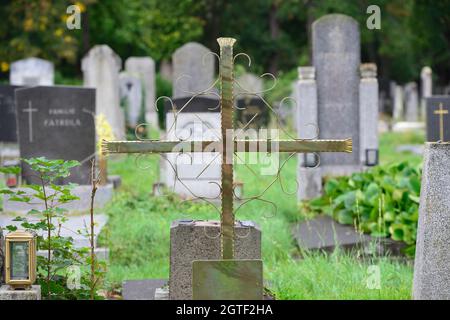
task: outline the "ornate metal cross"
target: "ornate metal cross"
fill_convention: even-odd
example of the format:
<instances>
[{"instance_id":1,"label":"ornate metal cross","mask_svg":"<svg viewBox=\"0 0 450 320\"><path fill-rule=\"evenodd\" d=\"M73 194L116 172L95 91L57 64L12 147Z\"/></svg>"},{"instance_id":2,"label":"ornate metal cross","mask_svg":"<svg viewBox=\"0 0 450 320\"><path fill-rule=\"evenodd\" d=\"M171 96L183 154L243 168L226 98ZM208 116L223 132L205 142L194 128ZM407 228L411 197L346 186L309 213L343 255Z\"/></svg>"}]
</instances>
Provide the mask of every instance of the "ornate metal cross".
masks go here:
<instances>
[{"instance_id":1,"label":"ornate metal cross","mask_svg":"<svg viewBox=\"0 0 450 320\"><path fill-rule=\"evenodd\" d=\"M443 105L441 102L439 105L439 110L435 110L434 113L434 114L439 115L440 121L440 141L443 142L444 142L444 121L443 116L449 114L449 111L444 109L443 110Z\"/></svg>"},{"instance_id":2,"label":"ornate metal cross","mask_svg":"<svg viewBox=\"0 0 450 320\"><path fill-rule=\"evenodd\" d=\"M331 152L352 152L352 139L340 140L240 140L235 137L233 124L234 102L233 90L234 78L233 46L236 40L232 38L218 38L220 50L220 63L219 72L221 91L221 140L217 141L161 141L157 140L145 141L103 141L103 153L151 153L155 154L159 153L184 152L210 152L214 150L220 150L222 157L221 169L222 173L221 180L221 238L222 260L233 261L234 257L235 223L235 218L233 210L233 159L234 152L277 152L300 153ZM271 148L275 142L278 148ZM242 150L237 150L239 145ZM258 146L255 151L254 145Z\"/></svg>"}]
</instances>

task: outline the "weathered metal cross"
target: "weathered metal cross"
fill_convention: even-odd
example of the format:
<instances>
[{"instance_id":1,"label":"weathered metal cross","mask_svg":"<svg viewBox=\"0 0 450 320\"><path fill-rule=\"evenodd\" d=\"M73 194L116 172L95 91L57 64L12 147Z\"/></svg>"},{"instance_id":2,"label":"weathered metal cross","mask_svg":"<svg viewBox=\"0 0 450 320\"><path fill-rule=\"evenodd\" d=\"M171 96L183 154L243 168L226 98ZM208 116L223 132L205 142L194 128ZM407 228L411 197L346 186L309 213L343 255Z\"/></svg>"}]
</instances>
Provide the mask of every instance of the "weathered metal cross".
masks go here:
<instances>
[{"instance_id":1,"label":"weathered metal cross","mask_svg":"<svg viewBox=\"0 0 450 320\"><path fill-rule=\"evenodd\" d=\"M233 47L236 40L232 38L218 38L220 50L220 62L219 73L221 89L221 140L217 141L161 141L157 140L145 141L104 141L103 146L104 153L145 153L198 152L210 152L214 150L220 150L222 156L221 199L222 204L221 211L221 238L222 260L231 262L239 260L234 260L235 220L233 209L233 156L236 151L243 152L277 152L300 153L331 152L352 152L352 139L340 140L240 140L234 136L233 118L234 100L233 91L234 79L233 74L234 64ZM235 293L233 297L243 297ZM278 148L272 147L275 142ZM229 272L235 274L241 274L238 272ZM239 145L242 150L237 150ZM255 151L254 145L258 146ZM222 295L217 297L224 298Z\"/></svg>"},{"instance_id":2,"label":"weathered metal cross","mask_svg":"<svg viewBox=\"0 0 450 320\"><path fill-rule=\"evenodd\" d=\"M439 110L435 110L434 113L434 114L439 115L440 121L440 141L443 142L444 142L444 115L448 115L450 111L443 109L443 105L441 102L439 105Z\"/></svg>"}]
</instances>

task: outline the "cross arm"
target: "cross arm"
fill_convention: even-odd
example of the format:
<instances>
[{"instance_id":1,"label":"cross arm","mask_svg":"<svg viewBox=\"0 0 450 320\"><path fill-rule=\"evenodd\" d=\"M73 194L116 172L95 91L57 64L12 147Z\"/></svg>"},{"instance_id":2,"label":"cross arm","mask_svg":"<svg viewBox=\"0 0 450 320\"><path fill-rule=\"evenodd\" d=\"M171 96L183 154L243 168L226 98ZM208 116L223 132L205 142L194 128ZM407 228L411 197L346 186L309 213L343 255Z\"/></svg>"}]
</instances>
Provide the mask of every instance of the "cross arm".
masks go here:
<instances>
[{"instance_id":1,"label":"cross arm","mask_svg":"<svg viewBox=\"0 0 450 320\"><path fill-rule=\"evenodd\" d=\"M343 140L234 140L234 147L233 151L240 152L277 152L300 153L327 152L341 152L352 153L352 139L345 139ZM162 141L158 140L142 141L102 141L102 154L115 153L167 153L190 152L221 152L222 148L222 141Z\"/></svg>"}]
</instances>

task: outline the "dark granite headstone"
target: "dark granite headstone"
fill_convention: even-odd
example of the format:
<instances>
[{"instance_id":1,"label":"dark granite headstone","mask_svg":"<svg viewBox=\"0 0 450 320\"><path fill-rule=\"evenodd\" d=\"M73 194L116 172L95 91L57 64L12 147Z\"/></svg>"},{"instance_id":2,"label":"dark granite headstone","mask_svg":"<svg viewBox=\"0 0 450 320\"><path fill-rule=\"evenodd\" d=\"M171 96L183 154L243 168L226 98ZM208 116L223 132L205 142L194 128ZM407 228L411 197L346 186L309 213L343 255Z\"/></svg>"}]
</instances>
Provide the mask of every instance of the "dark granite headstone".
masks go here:
<instances>
[{"instance_id":1,"label":"dark granite headstone","mask_svg":"<svg viewBox=\"0 0 450 320\"><path fill-rule=\"evenodd\" d=\"M77 160L81 162L81 166L72 169L70 177L58 182L62 184L70 182L81 184L90 184L91 159L95 156L96 146L95 115L95 89L76 87L57 86L51 87L38 86L40 87L26 88L16 90L17 120L18 125L19 145L21 158L39 157L43 156L49 159ZM29 183L37 183L36 179L32 176L29 168L23 164L23 178Z\"/></svg>"},{"instance_id":2,"label":"dark granite headstone","mask_svg":"<svg viewBox=\"0 0 450 320\"><path fill-rule=\"evenodd\" d=\"M17 142L16 116L15 104L14 93L15 89L20 88L20 86L0 85L0 142L14 143Z\"/></svg>"},{"instance_id":3,"label":"dark granite headstone","mask_svg":"<svg viewBox=\"0 0 450 320\"><path fill-rule=\"evenodd\" d=\"M337 247L344 249L361 249L363 253L374 254L384 254L388 253L397 256L402 256L402 250L405 246L404 243L385 238L375 238L368 235L357 233L352 225L344 225L338 223L328 216L319 216L311 220L299 224L294 227L293 233L298 245L301 249L312 250L323 250L331 253Z\"/></svg>"},{"instance_id":4,"label":"dark granite headstone","mask_svg":"<svg viewBox=\"0 0 450 320\"><path fill-rule=\"evenodd\" d=\"M165 286L168 282L168 280L162 279L147 279L145 280L127 280L123 282L122 291L123 300L155 300L155 293L156 289Z\"/></svg>"},{"instance_id":5,"label":"dark granite headstone","mask_svg":"<svg viewBox=\"0 0 450 320\"><path fill-rule=\"evenodd\" d=\"M181 109L181 113L192 113L215 112L220 112L220 108L219 101L217 98L208 97L204 96L198 96L193 98L189 97L175 98L172 99L174 107L178 113ZM172 104L166 99L164 106L165 113L169 113L173 112ZM186 106L183 110L182 108L186 105Z\"/></svg>"},{"instance_id":6,"label":"dark granite headstone","mask_svg":"<svg viewBox=\"0 0 450 320\"><path fill-rule=\"evenodd\" d=\"M436 142L441 140L441 117L440 113L442 113L442 119L443 141L448 143L450 140L450 96L434 96L426 98L427 132L427 142ZM440 106L442 103L442 112L440 110Z\"/></svg>"},{"instance_id":7,"label":"dark granite headstone","mask_svg":"<svg viewBox=\"0 0 450 320\"><path fill-rule=\"evenodd\" d=\"M245 97L237 99L237 118L242 124L244 126L251 121L250 125L247 126L247 128L259 129L260 128L267 128L269 121L269 109L262 99L253 97L254 98ZM255 117L256 113L258 115ZM252 120L253 116L255 118Z\"/></svg>"}]
</instances>

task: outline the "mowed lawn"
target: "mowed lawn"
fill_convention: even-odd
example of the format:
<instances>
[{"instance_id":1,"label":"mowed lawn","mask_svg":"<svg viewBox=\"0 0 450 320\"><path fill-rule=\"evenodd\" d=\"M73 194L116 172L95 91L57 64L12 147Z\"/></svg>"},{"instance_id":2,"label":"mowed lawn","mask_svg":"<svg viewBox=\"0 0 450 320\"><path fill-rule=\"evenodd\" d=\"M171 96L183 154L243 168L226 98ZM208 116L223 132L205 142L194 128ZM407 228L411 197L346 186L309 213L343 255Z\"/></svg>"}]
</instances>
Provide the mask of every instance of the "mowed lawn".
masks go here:
<instances>
[{"instance_id":1,"label":"mowed lawn","mask_svg":"<svg viewBox=\"0 0 450 320\"><path fill-rule=\"evenodd\" d=\"M291 235L292 224L302 219L298 209L296 194L296 157L292 157L285 164L278 179L274 182L276 175L260 175L261 166L251 165L251 171L244 165L236 165L237 178L244 182L244 193L245 197L258 195L271 185L262 198L248 203L237 211L237 219L255 221L262 227L264 276L268 288L276 295L277 299L411 299L412 264L400 262L385 257L369 259L363 259L351 254L337 251L332 254L317 252L308 252L299 260L299 252ZM209 205L190 201L185 203L172 194L161 197L152 197L151 192L153 182L157 181L159 172L159 156L153 155L148 157L124 156L112 157L109 163L109 173L121 175L123 184L113 201L106 210L110 219L101 236L102 242L111 249L108 283L112 287L120 287L123 280L152 278L169 278L169 235L171 222L176 219L219 219L217 211ZM423 133L387 133L381 135L380 144L381 163L406 160L416 163L421 162L421 157L407 153L395 153L396 145L423 143ZM379 268L381 276L380 289L374 289L370 284L372 266ZM281 155L280 164L288 159L288 155Z\"/></svg>"}]
</instances>

